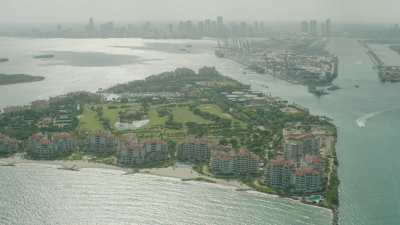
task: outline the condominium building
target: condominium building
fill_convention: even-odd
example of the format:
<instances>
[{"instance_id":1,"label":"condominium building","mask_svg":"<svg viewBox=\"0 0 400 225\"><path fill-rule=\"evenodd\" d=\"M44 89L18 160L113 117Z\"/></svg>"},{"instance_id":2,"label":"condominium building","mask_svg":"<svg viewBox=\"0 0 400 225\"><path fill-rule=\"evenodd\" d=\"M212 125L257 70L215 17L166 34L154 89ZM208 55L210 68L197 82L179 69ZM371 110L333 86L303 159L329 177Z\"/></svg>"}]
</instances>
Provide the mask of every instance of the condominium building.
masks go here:
<instances>
[{"instance_id":1,"label":"condominium building","mask_svg":"<svg viewBox=\"0 0 400 225\"><path fill-rule=\"evenodd\" d=\"M256 173L258 169L259 157L245 148L240 148L234 155L234 173L237 175L243 175L252 174Z\"/></svg>"},{"instance_id":2,"label":"condominium building","mask_svg":"<svg viewBox=\"0 0 400 225\"><path fill-rule=\"evenodd\" d=\"M297 164L301 162L302 158L306 155L320 155L320 137L316 136L309 132L305 131L301 129L292 128L288 128L283 130L283 144L285 159L291 160Z\"/></svg>"},{"instance_id":3,"label":"condominium building","mask_svg":"<svg viewBox=\"0 0 400 225\"><path fill-rule=\"evenodd\" d=\"M89 137L88 144L88 150L91 152L99 154L110 154L116 151L118 146L118 140L112 133L108 131L103 131L102 130L98 131Z\"/></svg>"},{"instance_id":4,"label":"condominium building","mask_svg":"<svg viewBox=\"0 0 400 225\"><path fill-rule=\"evenodd\" d=\"M17 151L18 143L16 139L13 139L8 136L5 135L0 133L0 154L8 154L13 153Z\"/></svg>"},{"instance_id":5,"label":"condominium building","mask_svg":"<svg viewBox=\"0 0 400 225\"><path fill-rule=\"evenodd\" d=\"M64 133L57 133L53 134L52 139L52 140L55 150L59 154L64 154L72 152L74 150L75 150L76 145L74 140L71 134L63 132Z\"/></svg>"},{"instance_id":6,"label":"condominium building","mask_svg":"<svg viewBox=\"0 0 400 225\"><path fill-rule=\"evenodd\" d=\"M51 136L47 134L37 133L32 135L30 139L28 144L31 155L35 158L40 159L50 159L60 155L72 152L76 148L75 142L72 136L68 133L55 133Z\"/></svg>"},{"instance_id":7,"label":"condominium building","mask_svg":"<svg viewBox=\"0 0 400 225\"><path fill-rule=\"evenodd\" d=\"M210 151L208 141L205 139L201 139L189 138L184 141L184 142L180 144L178 151L178 158L183 161L198 162L208 162L208 161L210 157Z\"/></svg>"},{"instance_id":8,"label":"condominium building","mask_svg":"<svg viewBox=\"0 0 400 225\"><path fill-rule=\"evenodd\" d=\"M325 164L323 160L322 160L320 156L316 155L306 155L302 160L302 161L301 165L304 167L309 167L321 172L323 172Z\"/></svg>"},{"instance_id":9,"label":"condominium building","mask_svg":"<svg viewBox=\"0 0 400 225\"><path fill-rule=\"evenodd\" d=\"M310 167L300 167L302 168L298 168L292 177L292 183L294 188L294 192L299 193L313 193L321 191L323 188L323 180L321 172L317 170Z\"/></svg>"},{"instance_id":10,"label":"condominium building","mask_svg":"<svg viewBox=\"0 0 400 225\"><path fill-rule=\"evenodd\" d=\"M321 191L323 188L323 165L318 157L319 156L306 156L302 162L302 166L298 167L291 160L279 159L270 161L267 165L264 176L264 183L269 186L276 188L289 190L296 193L313 193Z\"/></svg>"},{"instance_id":11,"label":"condominium building","mask_svg":"<svg viewBox=\"0 0 400 225\"><path fill-rule=\"evenodd\" d=\"M120 144L119 155L119 163L122 165L127 166L142 165L145 161L145 153L143 148L141 144L135 143L122 143Z\"/></svg>"},{"instance_id":12,"label":"condominium building","mask_svg":"<svg viewBox=\"0 0 400 225\"><path fill-rule=\"evenodd\" d=\"M136 166L141 165L145 163L151 163L164 161L169 158L168 145L163 141L158 139L146 140L142 144L134 140L125 140L120 140L119 149L119 164L126 166Z\"/></svg>"},{"instance_id":13,"label":"condominium building","mask_svg":"<svg viewBox=\"0 0 400 225\"><path fill-rule=\"evenodd\" d=\"M234 172L234 158L231 152L219 151L215 153L214 153L212 157L211 158L210 165L212 173L216 175L232 175Z\"/></svg>"},{"instance_id":14,"label":"condominium building","mask_svg":"<svg viewBox=\"0 0 400 225\"><path fill-rule=\"evenodd\" d=\"M293 174L295 170L295 167L293 161L289 160L281 159L277 159L275 160L271 160L267 165L266 170L265 168L264 183L267 185L276 188L286 189L290 187Z\"/></svg>"},{"instance_id":15,"label":"condominium building","mask_svg":"<svg viewBox=\"0 0 400 225\"><path fill-rule=\"evenodd\" d=\"M159 139L148 139L143 142L143 147L146 155L146 159L149 160L156 160L160 161L167 160L169 157L168 151L168 147L167 143Z\"/></svg>"},{"instance_id":16,"label":"condominium building","mask_svg":"<svg viewBox=\"0 0 400 225\"><path fill-rule=\"evenodd\" d=\"M52 144L50 139L47 134L37 133L32 135L29 141L29 149L32 156L33 157L37 159L50 159L56 156L55 148Z\"/></svg>"},{"instance_id":17,"label":"condominium building","mask_svg":"<svg viewBox=\"0 0 400 225\"><path fill-rule=\"evenodd\" d=\"M220 148L214 152L211 157L210 164L211 169L213 174L220 175L233 175L240 176L257 173L258 169L259 157L253 153L249 152L246 148L242 148L238 150L233 150L232 146L220 146Z\"/></svg>"}]
</instances>

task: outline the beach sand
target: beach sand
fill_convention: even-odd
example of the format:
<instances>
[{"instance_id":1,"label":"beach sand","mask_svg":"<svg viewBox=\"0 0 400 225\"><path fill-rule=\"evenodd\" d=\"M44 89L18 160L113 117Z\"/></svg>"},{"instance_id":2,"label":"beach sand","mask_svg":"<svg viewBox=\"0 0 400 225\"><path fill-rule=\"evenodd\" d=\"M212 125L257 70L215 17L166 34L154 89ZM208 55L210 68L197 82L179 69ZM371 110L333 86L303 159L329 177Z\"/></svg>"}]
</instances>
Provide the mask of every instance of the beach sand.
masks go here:
<instances>
[{"instance_id":1,"label":"beach sand","mask_svg":"<svg viewBox=\"0 0 400 225\"><path fill-rule=\"evenodd\" d=\"M157 168L139 169L137 173L159 176L164 177L168 177L180 179L193 179L201 177L206 178L215 182L215 184L220 185L232 187L238 189L251 189L251 188L237 180L227 180L206 176L198 173L192 169L192 165L186 164L178 163L175 165L170 167L164 168ZM6 158L0 159L0 165L4 164L13 163L17 165L37 164L48 165L52 165L56 166L60 168L64 167L69 168L74 167L80 169L90 168L107 169L118 170L123 171L130 174L133 170L132 168L125 168L117 166L100 163L92 162L85 160L66 161L60 160L47 161L35 160L22 159L17 157L10 157Z\"/></svg>"}]
</instances>

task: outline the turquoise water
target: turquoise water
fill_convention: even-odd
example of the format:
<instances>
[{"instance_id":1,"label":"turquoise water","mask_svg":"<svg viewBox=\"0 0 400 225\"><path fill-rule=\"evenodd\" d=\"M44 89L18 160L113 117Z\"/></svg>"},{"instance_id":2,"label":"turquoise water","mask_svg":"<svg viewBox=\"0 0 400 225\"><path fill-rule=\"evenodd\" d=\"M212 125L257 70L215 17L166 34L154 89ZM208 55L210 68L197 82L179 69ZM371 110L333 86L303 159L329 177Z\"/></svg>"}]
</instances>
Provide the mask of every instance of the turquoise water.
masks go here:
<instances>
[{"instance_id":1,"label":"turquoise water","mask_svg":"<svg viewBox=\"0 0 400 225\"><path fill-rule=\"evenodd\" d=\"M11 73L20 72L46 76L44 83L20 84L0 88L0 105L23 104L35 99L77 90L92 90L135 79L140 79L149 75L183 66L195 69L205 65L215 66L223 73L251 85L255 89L266 91L310 108L313 113L330 116L335 120L339 130L337 150L340 164L339 175L341 180L340 193L340 223L347 225L385 225L400 224L400 150L397 143L400 138L400 84L381 84L369 60L355 39L333 39L329 47L340 59L340 75L336 82L342 89L320 99L310 95L305 87L286 83L270 76L253 74L243 75L243 67L228 60L216 58L213 54L214 42L209 40L197 41L164 41L160 44L153 44L160 41L146 41L133 39L81 40L53 39L0 39L0 56L12 59L10 63L0 64L0 73ZM134 223L213 224L329 224L329 211L297 204L283 199L267 197L252 193L241 193L210 185L187 185L175 180L143 176L136 178L109 175L107 171L89 170L83 173L63 174L53 168L24 167L20 168L0 168L0 221L18 221L10 224L24 224L30 220L43 225L46 218L56 224L68 225L67 216L74 215L76 224L82 219L81 224L129 224ZM101 57L116 55L132 55L136 61L128 65L117 61L115 65L99 66L81 66L63 61L62 65L44 65L40 62L30 57L42 51L73 51L75 57L80 57L78 53L83 52L82 58L86 59L88 51L92 54L101 53ZM173 51L188 43L193 45L192 54ZM111 46L131 46L131 48L116 48ZM391 50L383 48L381 54ZM391 57L391 65L397 61ZM73 200L67 200L63 195ZM366 125L361 129L360 124Z\"/></svg>"}]
</instances>

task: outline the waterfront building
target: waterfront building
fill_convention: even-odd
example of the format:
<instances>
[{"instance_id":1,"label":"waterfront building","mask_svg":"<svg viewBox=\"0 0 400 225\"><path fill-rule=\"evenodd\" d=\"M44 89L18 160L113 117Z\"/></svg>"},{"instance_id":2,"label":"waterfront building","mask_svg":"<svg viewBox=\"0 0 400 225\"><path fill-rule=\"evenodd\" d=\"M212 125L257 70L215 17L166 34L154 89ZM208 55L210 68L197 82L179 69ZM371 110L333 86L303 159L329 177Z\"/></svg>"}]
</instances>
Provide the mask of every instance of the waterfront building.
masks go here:
<instances>
[{"instance_id":1,"label":"waterfront building","mask_svg":"<svg viewBox=\"0 0 400 225\"><path fill-rule=\"evenodd\" d=\"M152 163L166 161L169 157L168 149L168 145L164 141L157 139L146 140L142 143L140 143L136 140L132 139L121 139L119 146L119 164L126 166L135 166L142 165L146 163Z\"/></svg>"},{"instance_id":2,"label":"waterfront building","mask_svg":"<svg viewBox=\"0 0 400 225\"><path fill-rule=\"evenodd\" d=\"M302 159L305 155L320 155L320 140L319 136L315 136L310 132L304 130L300 127L290 127L283 130L283 144L285 159L294 161L296 163L300 163Z\"/></svg>"},{"instance_id":3,"label":"waterfront building","mask_svg":"<svg viewBox=\"0 0 400 225\"><path fill-rule=\"evenodd\" d=\"M41 133L37 133L32 135L29 141L29 149L32 156L37 159L49 159L53 158L56 154L55 155L55 150L48 135L46 134Z\"/></svg>"},{"instance_id":4,"label":"waterfront building","mask_svg":"<svg viewBox=\"0 0 400 225\"><path fill-rule=\"evenodd\" d=\"M71 153L75 148L76 147L75 142L71 134L64 132L60 133L57 133L53 134L52 138L53 146L54 144L54 149L57 153L58 154L62 154Z\"/></svg>"},{"instance_id":5,"label":"waterfront building","mask_svg":"<svg viewBox=\"0 0 400 225\"><path fill-rule=\"evenodd\" d=\"M289 188L291 184L293 174L295 171L295 166L293 162L293 161L280 158L279 159L273 160L270 161L265 169L264 179L264 183L269 186L272 187L276 188L285 189Z\"/></svg>"},{"instance_id":6,"label":"waterfront building","mask_svg":"<svg viewBox=\"0 0 400 225\"><path fill-rule=\"evenodd\" d=\"M16 152L18 147L18 143L16 139L13 139L6 135L0 133L0 154L8 154Z\"/></svg>"},{"instance_id":7,"label":"waterfront building","mask_svg":"<svg viewBox=\"0 0 400 225\"><path fill-rule=\"evenodd\" d=\"M146 156L146 160L153 160L160 161L167 160L169 156L168 151L168 144L160 139L148 139L143 142L143 146Z\"/></svg>"},{"instance_id":8,"label":"waterfront building","mask_svg":"<svg viewBox=\"0 0 400 225\"><path fill-rule=\"evenodd\" d=\"M198 162L206 162L209 160L210 156L210 151L208 141L205 139L187 138L184 142L180 144L178 152L178 158L183 161Z\"/></svg>"},{"instance_id":9,"label":"waterfront building","mask_svg":"<svg viewBox=\"0 0 400 225\"><path fill-rule=\"evenodd\" d=\"M55 133L51 136L47 134L37 133L32 135L28 142L29 149L31 154L34 158L41 159L49 159L65 154L70 153L76 148L75 142L72 136L68 133Z\"/></svg>"},{"instance_id":10,"label":"waterfront building","mask_svg":"<svg viewBox=\"0 0 400 225\"><path fill-rule=\"evenodd\" d=\"M245 148L240 148L234 155L234 159L233 168L235 175L240 175L255 174L258 170L259 157Z\"/></svg>"},{"instance_id":11,"label":"waterfront building","mask_svg":"<svg viewBox=\"0 0 400 225\"><path fill-rule=\"evenodd\" d=\"M214 153L212 157L211 158L210 165L212 173L216 175L232 175L234 171L234 158L231 152L219 151L215 153Z\"/></svg>"},{"instance_id":12,"label":"waterfront building","mask_svg":"<svg viewBox=\"0 0 400 225\"><path fill-rule=\"evenodd\" d=\"M99 154L110 154L116 151L118 146L118 140L111 132L107 131L99 130L94 134L89 137L88 144L88 150L91 152Z\"/></svg>"},{"instance_id":13,"label":"waterfront building","mask_svg":"<svg viewBox=\"0 0 400 225\"><path fill-rule=\"evenodd\" d=\"M323 182L322 173L319 171L310 167L300 167L302 168L298 168L292 177L292 185L295 193L313 193L321 191L323 188Z\"/></svg>"},{"instance_id":14,"label":"waterfront building","mask_svg":"<svg viewBox=\"0 0 400 225\"><path fill-rule=\"evenodd\" d=\"M323 172L324 166L325 165L323 161L320 156L316 155L306 155L302 160L302 166L307 167L309 167L321 172Z\"/></svg>"},{"instance_id":15,"label":"waterfront building","mask_svg":"<svg viewBox=\"0 0 400 225\"><path fill-rule=\"evenodd\" d=\"M217 150L213 152L212 157L211 155L210 165L212 173L216 175L229 175L242 176L256 173L258 170L259 157L253 153L249 152L246 148L242 148L238 150L233 150L232 146L228 145L229 146L219 146Z\"/></svg>"},{"instance_id":16,"label":"waterfront building","mask_svg":"<svg viewBox=\"0 0 400 225\"><path fill-rule=\"evenodd\" d=\"M120 144L119 151L119 164L126 166L142 165L145 161L145 153L143 148L141 144L130 142L123 142Z\"/></svg>"}]
</instances>

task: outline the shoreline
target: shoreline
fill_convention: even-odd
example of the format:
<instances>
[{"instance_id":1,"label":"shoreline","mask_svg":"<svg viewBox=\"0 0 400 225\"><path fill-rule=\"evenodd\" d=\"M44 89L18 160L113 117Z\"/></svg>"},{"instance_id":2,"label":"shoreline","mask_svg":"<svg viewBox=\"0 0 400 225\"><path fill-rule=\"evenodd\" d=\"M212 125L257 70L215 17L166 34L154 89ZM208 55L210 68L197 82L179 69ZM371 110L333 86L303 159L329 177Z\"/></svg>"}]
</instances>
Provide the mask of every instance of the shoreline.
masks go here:
<instances>
[{"instance_id":1,"label":"shoreline","mask_svg":"<svg viewBox=\"0 0 400 225\"><path fill-rule=\"evenodd\" d=\"M54 166L58 167L54 169L59 169L63 166L75 166L79 170L70 172L79 172L80 169L95 169L114 170L124 172L122 175L129 175L138 174L178 179L182 182L197 182L206 183L224 188L230 188L234 191L241 192L246 192L263 195L271 197L283 199L305 205L330 211L332 219L334 221L335 214L334 209L307 203L295 198L288 196L281 196L277 194L265 193L257 190L237 180L226 180L219 178L210 177L199 173L192 169L192 165L188 164L180 163L176 165L163 168L143 168L138 170L138 172L131 172L136 168L126 168L114 165L110 165L102 163L92 162L85 160L78 160L74 161L64 160L51 160L47 161L43 160L17 159L11 156L7 158L0 158L0 169L2 164L12 163L16 166L21 165L31 165ZM213 182L195 180L198 178L203 178Z\"/></svg>"},{"instance_id":2,"label":"shoreline","mask_svg":"<svg viewBox=\"0 0 400 225\"><path fill-rule=\"evenodd\" d=\"M216 182L212 184L214 184L240 189L252 190L254 189L236 180L226 180L218 178L209 177L201 174L192 169L192 166L188 164L179 163L176 165L163 168L144 168L138 169L138 172L132 172L136 168L126 168L115 165L111 165L102 163L92 162L85 160L78 160L74 161L64 160L52 160L48 161L42 160L18 159L11 157L6 158L0 158L0 168L3 163L7 164L11 163L16 165L47 165L56 166L61 169L63 166L70 167L74 166L78 169L105 169L116 170L120 171L125 172L125 175L135 174L135 173L166 177L179 179L184 182L191 181L196 181L195 178L202 178L210 180Z\"/></svg>"}]
</instances>

